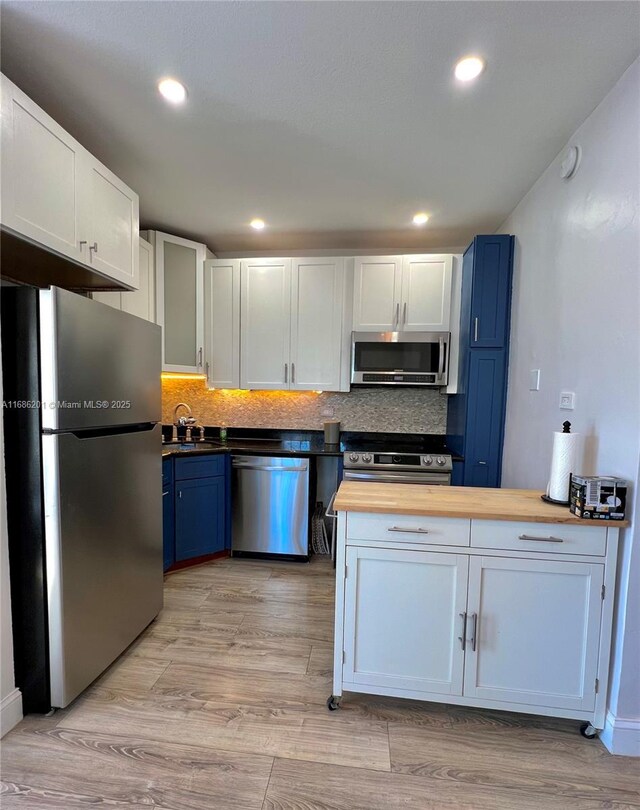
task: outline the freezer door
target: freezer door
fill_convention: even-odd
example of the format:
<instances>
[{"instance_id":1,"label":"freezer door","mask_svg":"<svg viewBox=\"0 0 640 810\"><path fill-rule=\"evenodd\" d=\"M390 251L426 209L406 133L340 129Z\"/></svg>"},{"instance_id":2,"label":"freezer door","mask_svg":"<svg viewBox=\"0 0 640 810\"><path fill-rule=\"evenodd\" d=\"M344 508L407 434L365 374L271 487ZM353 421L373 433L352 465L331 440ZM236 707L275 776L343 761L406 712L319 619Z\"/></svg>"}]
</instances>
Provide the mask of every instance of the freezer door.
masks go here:
<instances>
[{"instance_id":1,"label":"freezer door","mask_svg":"<svg viewBox=\"0 0 640 810\"><path fill-rule=\"evenodd\" d=\"M161 421L161 330L159 326L69 291L54 287L40 292L40 328L42 428L56 430L75 430L105 426Z\"/></svg>"},{"instance_id":2,"label":"freezer door","mask_svg":"<svg viewBox=\"0 0 640 810\"><path fill-rule=\"evenodd\" d=\"M52 706L64 707L91 683L136 637L153 619L162 607L163 576L162 549L161 425L150 430L80 439L76 434L43 435L42 441L45 502L45 539L49 618L49 642Z\"/></svg>"}]
</instances>

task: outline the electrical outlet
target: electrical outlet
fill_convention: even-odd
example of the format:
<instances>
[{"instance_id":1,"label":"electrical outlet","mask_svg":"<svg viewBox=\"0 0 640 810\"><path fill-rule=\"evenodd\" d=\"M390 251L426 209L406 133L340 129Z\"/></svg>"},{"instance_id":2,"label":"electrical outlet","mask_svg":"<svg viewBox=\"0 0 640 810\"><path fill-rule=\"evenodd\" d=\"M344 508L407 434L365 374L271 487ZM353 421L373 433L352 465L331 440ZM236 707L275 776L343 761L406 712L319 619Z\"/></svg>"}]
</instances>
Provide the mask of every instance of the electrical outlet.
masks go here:
<instances>
[{"instance_id":1,"label":"electrical outlet","mask_svg":"<svg viewBox=\"0 0 640 810\"><path fill-rule=\"evenodd\" d=\"M559 408L566 410L573 410L575 407L575 392L561 392L560 395Z\"/></svg>"},{"instance_id":2,"label":"electrical outlet","mask_svg":"<svg viewBox=\"0 0 640 810\"><path fill-rule=\"evenodd\" d=\"M539 391L540 387L540 369L533 369L530 372L529 391Z\"/></svg>"}]
</instances>

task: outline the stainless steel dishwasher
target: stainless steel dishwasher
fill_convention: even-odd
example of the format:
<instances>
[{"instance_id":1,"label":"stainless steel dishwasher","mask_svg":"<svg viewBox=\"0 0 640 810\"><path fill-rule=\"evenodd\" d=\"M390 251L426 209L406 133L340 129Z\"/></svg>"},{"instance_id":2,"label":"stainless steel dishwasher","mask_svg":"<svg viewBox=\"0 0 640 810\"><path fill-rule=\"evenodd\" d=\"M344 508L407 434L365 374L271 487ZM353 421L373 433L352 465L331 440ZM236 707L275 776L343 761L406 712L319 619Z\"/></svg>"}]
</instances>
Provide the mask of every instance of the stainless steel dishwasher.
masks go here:
<instances>
[{"instance_id":1,"label":"stainless steel dishwasher","mask_svg":"<svg viewBox=\"0 0 640 810\"><path fill-rule=\"evenodd\" d=\"M232 551L235 556L246 556L281 555L290 558L307 558L309 554L309 458L250 456L232 456Z\"/></svg>"}]
</instances>

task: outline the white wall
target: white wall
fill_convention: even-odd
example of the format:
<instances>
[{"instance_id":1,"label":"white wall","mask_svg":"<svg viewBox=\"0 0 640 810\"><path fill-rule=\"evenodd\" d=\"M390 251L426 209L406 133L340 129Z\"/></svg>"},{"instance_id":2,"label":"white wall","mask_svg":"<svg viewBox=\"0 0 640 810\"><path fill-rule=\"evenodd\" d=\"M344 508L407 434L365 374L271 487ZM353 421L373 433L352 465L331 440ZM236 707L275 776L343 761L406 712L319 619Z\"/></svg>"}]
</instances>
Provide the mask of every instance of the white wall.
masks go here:
<instances>
[{"instance_id":1,"label":"white wall","mask_svg":"<svg viewBox=\"0 0 640 810\"><path fill-rule=\"evenodd\" d=\"M640 59L635 62L568 142L582 147L582 159L576 175L567 181L559 177L560 156L551 164L498 231L516 235L511 347L503 471L503 487L544 488L549 472L552 436L566 417L587 439L583 472L617 475L638 483L640 448L640 140ZM610 712L622 721L629 721L640 756L640 522L637 516L634 527L624 532L619 607L617 615L614 674L610 697ZM558 409L560 391L576 392L576 405L573 413ZM541 368L541 391L529 392L529 370Z\"/></svg>"},{"instance_id":2,"label":"white wall","mask_svg":"<svg viewBox=\"0 0 640 810\"><path fill-rule=\"evenodd\" d=\"M15 687L11 610L9 578L8 541L6 518L6 499L5 478L3 421L0 414L0 737L10 730L22 718L22 707L21 694ZM2 393L2 382L0 373L0 400Z\"/></svg>"}]
</instances>

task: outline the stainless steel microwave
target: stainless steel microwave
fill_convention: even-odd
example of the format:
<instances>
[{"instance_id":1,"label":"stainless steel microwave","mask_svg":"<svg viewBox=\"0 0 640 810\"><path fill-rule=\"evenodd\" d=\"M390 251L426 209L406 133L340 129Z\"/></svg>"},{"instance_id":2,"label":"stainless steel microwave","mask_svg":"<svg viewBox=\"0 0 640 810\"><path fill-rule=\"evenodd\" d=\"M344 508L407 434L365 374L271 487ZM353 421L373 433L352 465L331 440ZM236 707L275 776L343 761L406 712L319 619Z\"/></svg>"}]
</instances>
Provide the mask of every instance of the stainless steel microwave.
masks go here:
<instances>
[{"instance_id":1,"label":"stainless steel microwave","mask_svg":"<svg viewBox=\"0 0 640 810\"><path fill-rule=\"evenodd\" d=\"M352 359L351 384L358 385L443 386L447 384L448 376L450 332L352 332Z\"/></svg>"}]
</instances>

